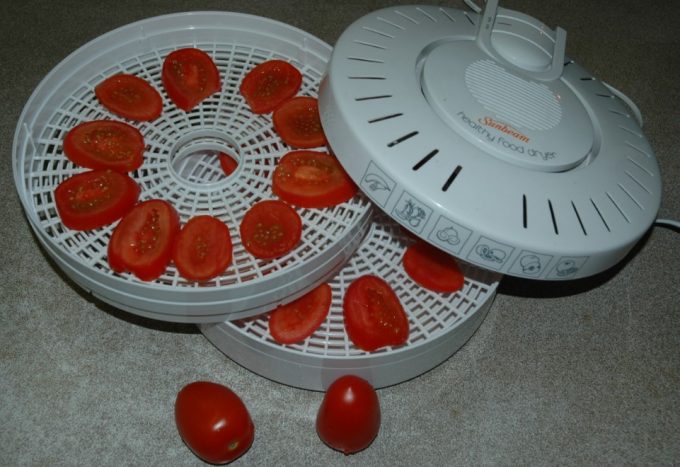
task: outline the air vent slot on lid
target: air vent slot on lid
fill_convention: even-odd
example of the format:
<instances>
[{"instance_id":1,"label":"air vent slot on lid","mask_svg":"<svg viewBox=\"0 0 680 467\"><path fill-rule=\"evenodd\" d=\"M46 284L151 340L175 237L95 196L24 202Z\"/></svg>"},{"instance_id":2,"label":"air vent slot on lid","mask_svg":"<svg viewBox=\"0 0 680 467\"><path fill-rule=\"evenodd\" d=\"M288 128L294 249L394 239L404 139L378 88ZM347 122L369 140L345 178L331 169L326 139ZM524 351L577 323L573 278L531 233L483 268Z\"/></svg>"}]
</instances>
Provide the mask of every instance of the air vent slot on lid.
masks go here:
<instances>
[{"instance_id":1,"label":"air vent slot on lid","mask_svg":"<svg viewBox=\"0 0 680 467\"><path fill-rule=\"evenodd\" d=\"M420 133L417 131L413 131L411 132L406 134L392 141L387 144L388 147L393 147L415 136Z\"/></svg>"},{"instance_id":2,"label":"air vent slot on lid","mask_svg":"<svg viewBox=\"0 0 680 467\"><path fill-rule=\"evenodd\" d=\"M413 172L418 170L424 165L432 159L435 155L439 153L439 149L434 149L413 166L412 168Z\"/></svg>"},{"instance_id":3,"label":"air vent slot on lid","mask_svg":"<svg viewBox=\"0 0 680 467\"><path fill-rule=\"evenodd\" d=\"M462 168L459 164L454 170L447 179L443 186L442 187L442 191L446 192L447 191L462 169Z\"/></svg>"},{"instance_id":4,"label":"air vent slot on lid","mask_svg":"<svg viewBox=\"0 0 680 467\"><path fill-rule=\"evenodd\" d=\"M551 200L548 200L548 205L554 230L555 234L559 236L559 231L557 223L555 214Z\"/></svg>"},{"instance_id":5,"label":"air vent slot on lid","mask_svg":"<svg viewBox=\"0 0 680 467\"><path fill-rule=\"evenodd\" d=\"M382 95L368 96L363 97L359 97L355 98L355 101L359 102L364 101L380 99L384 99L394 97L391 95L386 94Z\"/></svg>"},{"instance_id":6,"label":"air vent slot on lid","mask_svg":"<svg viewBox=\"0 0 680 467\"><path fill-rule=\"evenodd\" d=\"M580 214L573 201L572 200L571 204L575 214L577 218L584 235L588 235L584 225L581 218Z\"/></svg>"}]
</instances>

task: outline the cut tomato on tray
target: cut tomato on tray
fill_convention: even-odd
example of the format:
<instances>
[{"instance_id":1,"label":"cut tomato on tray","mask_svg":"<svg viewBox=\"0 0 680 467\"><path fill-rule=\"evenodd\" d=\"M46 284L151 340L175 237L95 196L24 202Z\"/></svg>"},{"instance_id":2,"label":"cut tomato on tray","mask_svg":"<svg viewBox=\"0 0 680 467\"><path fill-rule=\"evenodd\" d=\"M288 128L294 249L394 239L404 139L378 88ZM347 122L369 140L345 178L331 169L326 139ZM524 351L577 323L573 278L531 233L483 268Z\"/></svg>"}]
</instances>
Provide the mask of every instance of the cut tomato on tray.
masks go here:
<instances>
[{"instance_id":1,"label":"cut tomato on tray","mask_svg":"<svg viewBox=\"0 0 680 467\"><path fill-rule=\"evenodd\" d=\"M238 162L235 158L230 155L223 152L219 152L218 156L221 167L226 176L230 175L235 171L238 166Z\"/></svg>"},{"instance_id":2,"label":"cut tomato on tray","mask_svg":"<svg viewBox=\"0 0 680 467\"><path fill-rule=\"evenodd\" d=\"M453 257L422 241L418 241L407 248L404 254L402 261L404 269L412 280L424 288L437 292L444 293L455 292L459 290L463 287L465 278L456 261Z\"/></svg>"},{"instance_id":3,"label":"cut tomato on tray","mask_svg":"<svg viewBox=\"0 0 680 467\"><path fill-rule=\"evenodd\" d=\"M282 60L269 60L258 65L247 74L240 85L240 91L253 113L260 114L269 113L297 94L301 86L302 80L302 75L292 64Z\"/></svg>"},{"instance_id":4,"label":"cut tomato on tray","mask_svg":"<svg viewBox=\"0 0 680 467\"><path fill-rule=\"evenodd\" d=\"M106 79L95 87L95 94L101 104L111 112L121 117L138 121L153 121L161 115L163 105L161 96L155 88L144 79L130 74L117 74Z\"/></svg>"},{"instance_id":5,"label":"cut tomato on tray","mask_svg":"<svg viewBox=\"0 0 680 467\"><path fill-rule=\"evenodd\" d=\"M220 90L220 79L219 72L212 58L202 50L195 48L184 48L172 52L165 58L162 70L162 81L167 94L177 107L187 112L190 111L208 97Z\"/></svg>"},{"instance_id":6,"label":"cut tomato on tray","mask_svg":"<svg viewBox=\"0 0 680 467\"><path fill-rule=\"evenodd\" d=\"M109 169L121 172L129 172L137 169L142 165L145 146L144 139L141 133L137 128L122 122L107 120L96 120L82 123L71 129L64 138L63 151L67 158L77 165L92 169Z\"/></svg>"},{"instance_id":7,"label":"cut tomato on tray","mask_svg":"<svg viewBox=\"0 0 680 467\"><path fill-rule=\"evenodd\" d=\"M313 334L325 320L330 309L332 298L332 288L327 284L322 284L293 302L280 306L270 314L268 323L271 336L277 342L283 344L292 344L302 341Z\"/></svg>"},{"instance_id":8,"label":"cut tomato on tray","mask_svg":"<svg viewBox=\"0 0 680 467\"><path fill-rule=\"evenodd\" d=\"M175 239L173 250L173 260L181 276L189 280L202 281L211 279L219 275L228 267L232 260L232 244L229 229L221 220L209 215L202 215L191 218L182 228Z\"/></svg>"},{"instance_id":9,"label":"cut tomato on tray","mask_svg":"<svg viewBox=\"0 0 680 467\"><path fill-rule=\"evenodd\" d=\"M62 222L67 227L74 230L89 230L107 225L117 220L127 213L137 202L140 192L140 188L134 180L125 174L109 170L93 170L74 175L60 183L55 190L55 203Z\"/></svg>"},{"instance_id":10,"label":"cut tomato on tray","mask_svg":"<svg viewBox=\"0 0 680 467\"><path fill-rule=\"evenodd\" d=\"M261 259L273 259L284 255L292 250L299 242L301 238L302 224L300 217L292 207L280 200L266 200L253 205L245 214L240 225L240 234L242 243L245 249L254 256Z\"/></svg>"},{"instance_id":11,"label":"cut tomato on tray","mask_svg":"<svg viewBox=\"0 0 680 467\"><path fill-rule=\"evenodd\" d=\"M304 150L296 150L288 153L281 158L274 172L272 182L272 191L283 200L297 206L309 208L321 208L333 206L351 199L357 192L356 186L335 157L327 153Z\"/></svg>"},{"instance_id":12,"label":"cut tomato on tray","mask_svg":"<svg viewBox=\"0 0 680 467\"><path fill-rule=\"evenodd\" d=\"M138 204L126 214L116 227L109 242L108 251L108 261L112 270L118 273L128 271L133 273L141 280L150 281L160 277L166 269L171 259L173 243L176 235L179 230L179 217L173 206L166 201L158 199L151 199Z\"/></svg>"},{"instance_id":13,"label":"cut tomato on tray","mask_svg":"<svg viewBox=\"0 0 680 467\"><path fill-rule=\"evenodd\" d=\"M316 98L303 96L293 98L287 101L275 110L272 118L275 131L285 143L294 148L305 149L325 146L327 143L326 137L321 124L318 107L318 102Z\"/></svg>"},{"instance_id":14,"label":"cut tomato on tray","mask_svg":"<svg viewBox=\"0 0 680 467\"><path fill-rule=\"evenodd\" d=\"M364 275L353 281L346 290L343 305L343 312L345 328L349 339L359 348L366 351L373 351L386 346L397 346L405 343L409 335L409 321L398 297L387 282L377 276L369 275Z\"/></svg>"}]
</instances>

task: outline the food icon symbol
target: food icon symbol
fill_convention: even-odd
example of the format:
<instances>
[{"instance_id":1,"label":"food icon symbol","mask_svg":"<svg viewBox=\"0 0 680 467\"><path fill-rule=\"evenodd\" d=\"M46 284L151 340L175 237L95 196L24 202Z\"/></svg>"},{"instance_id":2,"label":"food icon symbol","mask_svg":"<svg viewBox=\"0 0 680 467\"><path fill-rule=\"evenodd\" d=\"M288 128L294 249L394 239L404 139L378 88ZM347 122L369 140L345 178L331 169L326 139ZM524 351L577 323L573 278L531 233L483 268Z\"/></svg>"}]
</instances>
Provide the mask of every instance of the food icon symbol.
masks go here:
<instances>
[{"instance_id":1,"label":"food icon symbol","mask_svg":"<svg viewBox=\"0 0 680 467\"><path fill-rule=\"evenodd\" d=\"M578 268L575 261L571 259L563 259L557 264L556 268L556 272L557 276L562 277L569 276L575 274L578 270Z\"/></svg>"},{"instance_id":2,"label":"food icon symbol","mask_svg":"<svg viewBox=\"0 0 680 467\"><path fill-rule=\"evenodd\" d=\"M539 273L542 267L538 256L531 254L523 256L520 260L520 264L523 273L530 275L535 275Z\"/></svg>"},{"instance_id":3,"label":"food icon symbol","mask_svg":"<svg viewBox=\"0 0 680 467\"><path fill-rule=\"evenodd\" d=\"M475 249L476 253L484 260L492 262L496 262L502 264L505 259L506 253L500 249L492 248L485 244L480 244Z\"/></svg>"},{"instance_id":4,"label":"food icon symbol","mask_svg":"<svg viewBox=\"0 0 680 467\"><path fill-rule=\"evenodd\" d=\"M389 191L389 186L387 182L383 178L378 175L373 173L368 173L364 179L364 184L369 190L374 191Z\"/></svg>"},{"instance_id":5,"label":"food icon symbol","mask_svg":"<svg viewBox=\"0 0 680 467\"><path fill-rule=\"evenodd\" d=\"M396 215L403 220L408 222L413 228L417 228L420 224L426 217L426 212L421 208L415 205L411 199L407 199L404 204L400 210L395 211Z\"/></svg>"},{"instance_id":6,"label":"food icon symbol","mask_svg":"<svg viewBox=\"0 0 680 467\"><path fill-rule=\"evenodd\" d=\"M460 241L459 235L457 230L450 226L440 230L436 234L439 241L447 243L451 245L457 245Z\"/></svg>"}]
</instances>

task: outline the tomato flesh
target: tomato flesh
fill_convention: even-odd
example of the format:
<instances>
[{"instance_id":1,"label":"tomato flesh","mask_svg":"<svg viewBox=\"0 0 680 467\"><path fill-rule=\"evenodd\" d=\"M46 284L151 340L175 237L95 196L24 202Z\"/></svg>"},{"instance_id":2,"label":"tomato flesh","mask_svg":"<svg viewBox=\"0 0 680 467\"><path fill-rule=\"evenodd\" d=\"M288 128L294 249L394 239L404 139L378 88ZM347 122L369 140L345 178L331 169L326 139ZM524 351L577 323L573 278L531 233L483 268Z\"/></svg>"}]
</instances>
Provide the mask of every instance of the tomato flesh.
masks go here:
<instances>
[{"instance_id":1,"label":"tomato flesh","mask_svg":"<svg viewBox=\"0 0 680 467\"><path fill-rule=\"evenodd\" d=\"M164 86L170 98L178 108L188 112L210 96L220 90L220 79L219 72L211 57L200 49L192 48L184 48L172 52L164 60L161 77Z\"/></svg>"},{"instance_id":2,"label":"tomato flesh","mask_svg":"<svg viewBox=\"0 0 680 467\"><path fill-rule=\"evenodd\" d=\"M347 375L339 378L332 383L327 390L317 414L316 423L316 430L322 441L332 448L341 451L345 454L352 454L367 448L377 436L380 427L381 417L379 400L375 390L366 380L353 375Z\"/></svg>"},{"instance_id":3,"label":"tomato flesh","mask_svg":"<svg viewBox=\"0 0 680 467\"><path fill-rule=\"evenodd\" d=\"M351 341L359 348L366 351L373 351L386 346L395 346L403 344L407 341L409 333L409 323L408 318L397 296L387 282L377 276L365 275L353 281L346 291L343 303L343 313L346 331Z\"/></svg>"},{"instance_id":4,"label":"tomato flesh","mask_svg":"<svg viewBox=\"0 0 680 467\"><path fill-rule=\"evenodd\" d=\"M244 403L231 389L216 383L205 381L197 381L187 385L180 390L175 401L175 421L181 438L198 457L211 464L222 464L230 462L243 455L251 446L254 440L255 428L251 417Z\"/></svg>"},{"instance_id":5,"label":"tomato flesh","mask_svg":"<svg viewBox=\"0 0 680 467\"><path fill-rule=\"evenodd\" d=\"M173 242L179 229L179 217L173 206L164 200L152 199L140 203L127 213L116 227L111 237L108 248L108 261L112 270L119 273L129 271L136 275L140 280L149 281L156 279L165 271L171 259Z\"/></svg>"},{"instance_id":6,"label":"tomato flesh","mask_svg":"<svg viewBox=\"0 0 680 467\"><path fill-rule=\"evenodd\" d=\"M273 175L272 184L273 193L288 203L301 207L312 208L321 208L330 207L344 202L352 198L357 192L356 186L335 157L327 153L304 150L290 152L283 156L277 165Z\"/></svg>"},{"instance_id":7,"label":"tomato flesh","mask_svg":"<svg viewBox=\"0 0 680 467\"><path fill-rule=\"evenodd\" d=\"M327 145L326 137L321 124L318 107L318 102L316 98L308 97L297 97L287 101L274 111L273 118L274 129L284 142L292 147L301 149L312 148Z\"/></svg>"},{"instance_id":8,"label":"tomato flesh","mask_svg":"<svg viewBox=\"0 0 680 467\"><path fill-rule=\"evenodd\" d=\"M258 114L269 113L296 94L301 87L302 79L301 73L291 64L282 60L271 60L259 64L246 75L240 86L240 91L253 113Z\"/></svg>"},{"instance_id":9,"label":"tomato flesh","mask_svg":"<svg viewBox=\"0 0 680 467\"><path fill-rule=\"evenodd\" d=\"M302 222L296 211L286 203L278 200L266 200L253 205L245 214L240 225L240 235L244 248L255 257L262 259L273 259L284 255L290 251L297 245L301 238Z\"/></svg>"},{"instance_id":10,"label":"tomato flesh","mask_svg":"<svg viewBox=\"0 0 680 467\"><path fill-rule=\"evenodd\" d=\"M222 169L226 176L231 175L235 171L238 166L238 163L236 159L230 155L220 151L218 155L219 159L220 165Z\"/></svg>"},{"instance_id":11,"label":"tomato flesh","mask_svg":"<svg viewBox=\"0 0 680 467\"><path fill-rule=\"evenodd\" d=\"M129 172L137 169L142 165L145 146L143 137L139 130L125 123L107 120L99 120L81 123L69 131L64 139L63 148L65 156L75 164L90 169L109 169L121 172Z\"/></svg>"},{"instance_id":12,"label":"tomato flesh","mask_svg":"<svg viewBox=\"0 0 680 467\"><path fill-rule=\"evenodd\" d=\"M176 238L173 249L173 260L180 274L187 279L197 281L209 280L219 275L228 267L232 260L232 244L229 229L223 222L216 218L208 215L202 215L191 218L182 228Z\"/></svg>"},{"instance_id":13,"label":"tomato flesh","mask_svg":"<svg viewBox=\"0 0 680 467\"><path fill-rule=\"evenodd\" d=\"M162 98L156 89L143 79L131 74L118 74L106 79L95 87L95 94L101 104L111 112L121 117L138 121L153 121L162 114Z\"/></svg>"},{"instance_id":14,"label":"tomato flesh","mask_svg":"<svg viewBox=\"0 0 680 467\"><path fill-rule=\"evenodd\" d=\"M461 289L464 284L464 276L455 259L449 255L421 241L420 241L407 248L402 261L404 269L414 282L425 288L436 292L445 293L455 292Z\"/></svg>"},{"instance_id":15,"label":"tomato flesh","mask_svg":"<svg viewBox=\"0 0 680 467\"><path fill-rule=\"evenodd\" d=\"M332 301L332 290L328 284L322 284L300 298L288 304L279 307L271 313L268 322L270 334L275 341L282 344L291 344L302 341L314 333L327 317Z\"/></svg>"},{"instance_id":16,"label":"tomato flesh","mask_svg":"<svg viewBox=\"0 0 680 467\"><path fill-rule=\"evenodd\" d=\"M134 206L138 199L141 190L134 180L125 174L109 170L93 170L74 175L60 183L55 190L55 203L62 222L67 227L74 230L88 230L98 228L109 224L119 219Z\"/></svg>"}]
</instances>

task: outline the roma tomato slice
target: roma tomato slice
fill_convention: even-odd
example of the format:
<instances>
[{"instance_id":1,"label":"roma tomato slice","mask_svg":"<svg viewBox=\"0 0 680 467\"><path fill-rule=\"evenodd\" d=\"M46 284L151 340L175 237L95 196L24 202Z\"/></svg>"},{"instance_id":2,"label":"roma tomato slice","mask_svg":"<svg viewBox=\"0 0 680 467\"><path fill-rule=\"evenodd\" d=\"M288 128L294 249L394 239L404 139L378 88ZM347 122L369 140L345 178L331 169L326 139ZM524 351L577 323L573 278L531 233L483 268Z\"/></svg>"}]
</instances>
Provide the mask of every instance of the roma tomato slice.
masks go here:
<instances>
[{"instance_id":1,"label":"roma tomato slice","mask_svg":"<svg viewBox=\"0 0 680 467\"><path fill-rule=\"evenodd\" d=\"M228 176L232 174L236 170L238 163L236 159L228 154L223 152L218 153L220 165L224 173Z\"/></svg>"},{"instance_id":2,"label":"roma tomato slice","mask_svg":"<svg viewBox=\"0 0 680 467\"><path fill-rule=\"evenodd\" d=\"M162 71L162 82L170 98L177 107L187 112L190 111L208 97L220 90L220 81L219 72L211 57L200 49L192 48L183 48L170 53L164 60Z\"/></svg>"},{"instance_id":3,"label":"roma tomato slice","mask_svg":"<svg viewBox=\"0 0 680 467\"><path fill-rule=\"evenodd\" d=\"M270 334L274 340L282 344L291 344L302 341L313 334L316 330L325 320L330 308L332 299L332 290L328 284L322 284L300 298L288 304L280 306L271 313L268 322Z\"/></svg>"},{"instance_id":4,"label":"roma tomato slice","mask_svg":"<svg viewBox=\"0 0 680 467\"><path fill-rule=\"evenodd\" d=\"M301 238L302 222L296 211L290 205L278 200L266 200L253 205L245 214L240 225L240 232L241 240L245 249L254 256L261 259L271 259L282 256L290 251L297 245Z\"/></svg>"},{"instance_id":5,"label":"roma tomato slice","mask_svg":"<svg viewBox=\"0 0 680 467\"><path fill-rule=\"evenodd\" d=\"M63 149L67 158L77 165L92 169L109 169L121 172L129 172L137 169L142 165L145 146L142 134L134 127L125 123L107 120L99 120L81 123L68 132L64 140Z\"/></svg>"},{"instance_id":6,"label":"roma tomato slice","mask_svg":"<svg viewBox=\"0 0 680 467\"><path fill-rule=\"evenodd\" d=\"M357 188L335 157L327 153L304 150L290 152L281 158L273 174L272 187L273 192L284 201L297 206L309 208L321 208L333 206L349 200L356 194Z\"/></svg>"},{"instance_id":7,"label":"roma tomato slice","mask_svg":"<svg viewBox=\"0 0 680 467\"><path fill-rule=\"evenodd\" d=\"M229 229L223 222L216 218L208 215L202 215L191 218L182 228L176 238L173 249L173 260L180 274L187 279L197 281L208 280L219 275L228 267L232 260L232 244Z\"/></svg>"},{"instance_id":8,"label":"roma tomato slice","mask_svg":"<svg viewBox=\"0 0 680 467\"><path fill-rule=\"evenodd\" d=\"M464 276L455 259L449 255L421 241L420 241L409 246L404 254L402 262L405 270L412 280L421 286L430 290L443 293L454 292L460 290L464 284Z\"/></svg>"},{"instance_id":9,"label":"roma tomato slice","mask_svg":"<svg viewBox=\"0 0 680 467\"><path fill-rule=\"evenodd\" d=\"M108 261L112 270L119 273L130 271L143 281L150 281L156 279L165 271L171 259L173 243L176 235L179 230L179 217L173 206L164 200L152 199L138 204L126 214L116 227L111 237L108 248Z\"/></svg>"},{"instance_id":10,"label":"roma tomato slice","mask_svg":"<svg viewBox=\"0 0 680 467\"><path fill-rule=\"evenodd\" d=\"M271 112L284 102L296 95L301 86L302 80L302 75L294 66L284 60L271 60L259 64L246 75L240 86L240 91L253 113L260 114Z\"/></svg>"},{"instance_id":11,"label":"roma tomato slice","mask_svg":"<svg viewBox=\"0 0 680 467\"><path fill-rule=\"evenodd\" d=\"M343 313L346 332L351 341L362 350L371 351L387 346L396 346L405 343L409 334L409 324L407 316L397 296L390 286L381 278L371 275L364 275L352 282L346 291L343 304Z\"/></svg>"},{"instance_id":12,"label":"roma tomato slice","mask_svg":"<svg viewBox=\"0 0 680 467\"><path fill-rule=\"evenodd\" d=\"M130 74L117 74L107 79L95 87L95 94L101 104L111 112L124 118L139 121L153 121L162 114L162 98L156 89L143 79Z\"/></svg>"},{"instance_id":13,"label":"roma tomato slice","mask_svg":"<svg viewBox=\"0 0 680 467\"><path fill-rule=\"evenodd\" d=\"M76 230L89 230L107 225L119 219L131 209L137 201L140 193L140 188L128 175L109 170L95 170L77 174L61 182L55 190L55 203L62 222L66 227Z\"/></svg>"},{"instance_id":14,"label":"roma tomato slice","mask_svg":"<svg viewBox=\"0 0 680 467\"><path fill-rule=\"evenodd\" d=\"M317 99L310 97L296 97L287 101L274 111L273 118L274 129L285 143L292 147L301 149L312 148L326 145L327 141L321 124L318 107L318 103Z\"/></svg>"}]
</instances>

